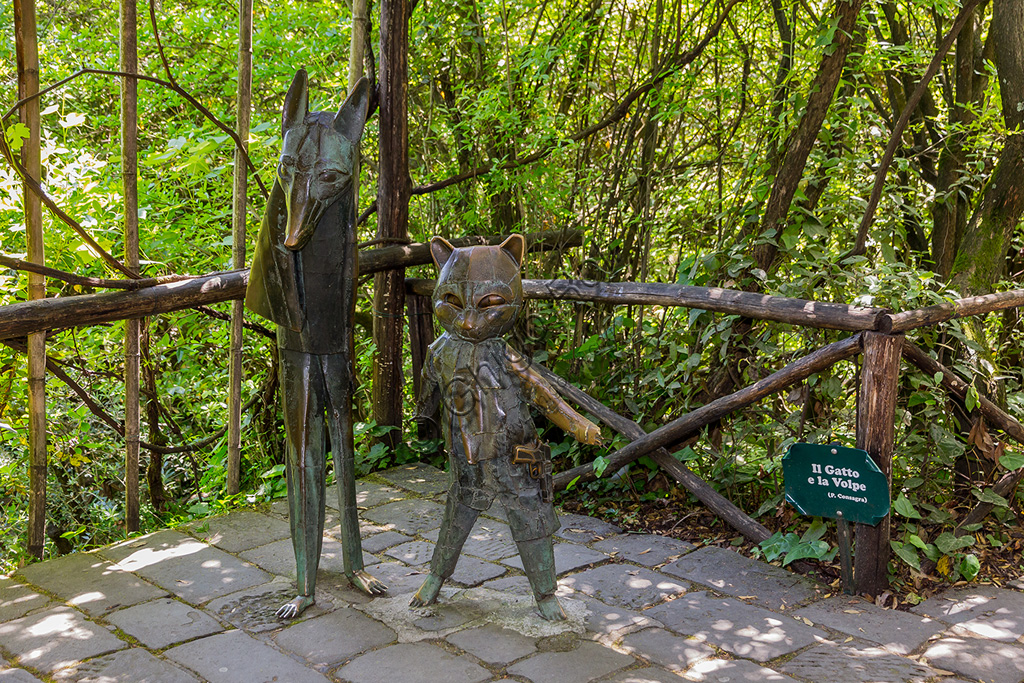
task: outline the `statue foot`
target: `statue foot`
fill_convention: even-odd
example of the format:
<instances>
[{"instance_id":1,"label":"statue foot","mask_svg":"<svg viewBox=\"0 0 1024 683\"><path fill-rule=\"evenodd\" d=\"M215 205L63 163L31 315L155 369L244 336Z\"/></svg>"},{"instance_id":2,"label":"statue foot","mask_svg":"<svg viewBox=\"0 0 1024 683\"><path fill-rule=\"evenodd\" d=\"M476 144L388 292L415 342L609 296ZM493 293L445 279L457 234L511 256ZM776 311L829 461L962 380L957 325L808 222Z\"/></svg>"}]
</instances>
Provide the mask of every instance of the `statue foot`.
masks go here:
<instances>
[{"instance_id":1,"label":"statue foot","mask_svg":"<svg viewBox=\"0 0 1024 683\"><path fill-rule=\"evenodd\" d=\"M300 595L282 606L274 614L281 619L293 619L303 612L305 609L314 604L315 600L313 596Z\"/></svg>"},{"instance_id":2,"label":"statue foot","mask_svg":"<svg viewBox=\"0 0 1024 683\"><path fill-rule=\"evenodd\" d=\"M410 607L423 607L432 604L437 600L443 581L441 577L434 574L429 574L420 587L410 602Z\"/></svg>"},{"instance_id":3,"label":"statue foot","mask_svg":"<svg viewBox=\"0 0 1024 683\"><path fill-rule=\"evenodd\" d=\"M355 588L371 596L381 596L386 594L387 590L387 586L381 581L363 570L356 570L347 576Z\"/></svg>"},{"instance_id":4,"label":"statue foot","mask_svg":"<svg viewBox=\"0 0 1024 683\"><path fill-rule=\"evenodd\" d=\"M561 621L567 619L566 615L556 597L552 595L543 598L537 601L537 606L541 616L548 621Z\"/></svg>"}]
</instances>

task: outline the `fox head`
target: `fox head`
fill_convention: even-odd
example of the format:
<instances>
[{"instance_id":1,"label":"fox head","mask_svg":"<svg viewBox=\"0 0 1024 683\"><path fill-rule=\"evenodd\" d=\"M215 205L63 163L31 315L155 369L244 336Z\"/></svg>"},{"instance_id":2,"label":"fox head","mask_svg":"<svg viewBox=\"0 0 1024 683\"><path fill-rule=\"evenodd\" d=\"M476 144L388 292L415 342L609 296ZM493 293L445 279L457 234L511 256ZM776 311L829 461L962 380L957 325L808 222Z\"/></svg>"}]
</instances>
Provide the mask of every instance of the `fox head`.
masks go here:
<instances>
[{"instance_id":1,"label":"fox head","mask_svg":"<svg viewBox=\"0 0 1024 683\"><path fill-rule=\"evenodd\" d=\"M278 180L284 193L287 210L287 222L284 245L291 250L301 250L311 237L324 210L344 193L352 191L353 173L359 144L367 114L370 90L367 78L360 79L338 112L310 112L308 106L308 83L306 70L299 69L285 97L282 118L282 149L277 171Z\"/></svg>"}]
</instances>

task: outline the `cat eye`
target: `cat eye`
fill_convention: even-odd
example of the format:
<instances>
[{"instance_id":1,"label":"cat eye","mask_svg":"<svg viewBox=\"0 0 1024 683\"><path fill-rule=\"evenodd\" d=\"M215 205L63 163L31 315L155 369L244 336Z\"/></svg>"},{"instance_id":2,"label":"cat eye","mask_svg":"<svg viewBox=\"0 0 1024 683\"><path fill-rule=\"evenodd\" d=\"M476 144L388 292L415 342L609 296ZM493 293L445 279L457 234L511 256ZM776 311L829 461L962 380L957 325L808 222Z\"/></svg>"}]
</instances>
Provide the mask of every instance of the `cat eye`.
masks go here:
<instances>
[{"instance_id":1,"label":"cat eye","mask_svg":"<svg viewBox=\"0 0 1024 683\"><path fill-rule=\"evenodd\" d=\"M320 172L320 180L325 183L335 183L341 180L345 176L342 172L331 170Z\"/></svg>"},{"instance_id":2,"label":"cat eye","mask_svg":"<svg viewBox=\"0 0 1024 683\"><path fill-rule=\"evenodd\" d=\"M478 308L485 308L503 305L507 302L505 299L498 295L492 294L482 298L478 304Z\"/></svg>"},{"instance_id":3,"label":"cat eye","mask_svg":"<svg viewBox=\"0 0 1024 683\"><path fill-rule=\"evenodd\" d=\"M457 295L450 293L444 295L443 302L453 306L457 308L464 308L461 300Z\"/></svg>"}]
</instances>

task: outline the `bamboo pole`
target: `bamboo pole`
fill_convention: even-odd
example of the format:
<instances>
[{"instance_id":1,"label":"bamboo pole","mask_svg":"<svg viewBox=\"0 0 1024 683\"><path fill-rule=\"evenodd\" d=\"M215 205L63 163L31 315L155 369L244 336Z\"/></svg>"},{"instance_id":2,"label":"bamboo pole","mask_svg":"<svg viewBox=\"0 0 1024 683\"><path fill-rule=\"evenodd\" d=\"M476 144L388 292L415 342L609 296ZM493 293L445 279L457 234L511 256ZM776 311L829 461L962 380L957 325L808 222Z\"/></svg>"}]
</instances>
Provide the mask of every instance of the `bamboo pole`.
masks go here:
<instances>
[{"instance_id":1,"label":"bamboo pole","mask_svg":"<svg viewBox=\"0 0 1024 683\"><path fill-rule=\"evenodd\" d=\"M253 6L252 0L239 0L239 19L238 88L236 106L236 125L241 147L235 149L234 160L232 268L244 269L246 256L247 180L247 169L245 159L248 152L248 143L251 115ZM227 464L226 488L228 495L236 495L240 489L241 467L241 401L243 329L243 301L235 299L232 304L230 339Z\"/></svg>"},{"instance_id":2,"label":"bamboo pole","mask_svg":"<svg viewBox=\"0 0 1024 683\"><path fill-rule=\"evenodd\" d=\"M660 427L633 441L609 456L605 471L614 472L623 466L661 447L665 447L723 417L802 380L815 372L819 372L837 362L852 357L861 351L861 334L857 334L824 347L788 365L782 369L732 394L715 400ZM586 481L596 478L592 464L586 464L554 475L555 488L564 488L575 479Z\"/></svg>"},{"instance_id":3,"label":"bamboo pole","mask_svg":"<svg viewBox=\"0 0 1024 683\"><path fill-rule=\"evenodd\" d=\"M42 559L45 541L47 456L45 379L46 363L45 332L36 332L28 336L29 475L29 524L27 546L30 554ZM14 0L14 14L18 75L19 99L30 97L39 91L39 69L35 5L34 0ZM29 128L29 135L22 146L22 164L30 177L38 181L41 177L40 142L41 134L38 99L34 98L21 106L20 121ZM45 260L40 196L31 191L26 183L23 190L27 259L41 266ZM39 274L28 273L28 297L30 301L43 299L45 295L45 278Z\"/></svg>"},{"instance_id":4,"label":"bamboo pole","mask_svg":"<svg viewBox=\"0 0 1024 683\"><path fill-rule=\"evenodd\" d=\"M124 364L125 386L125 489L126 501L125 516L126 532L139 531L140 376L140 337L143 320L135 318L125 320ZM122 176L124 203L124 264L131 271L138 273L139 257L137 171L138 141L137 110L137 82L135 78L121 77L121 110ZM136 0L120 0L120 71L129 74L138 73L137 54L137 13Z\"/></svg>"},{"instance_id":5,"label":"bamboo pole","mask_svg":"<svg viewBox=\"0 0 1024 683\"><path fill-rule=\"evenodd\" d=\"M863 343L863 366L857 405L857 447L866 451L891 483L892 461L895 428L894 415L898 386L901 352L903 341L902 335L888 335L866 331ZM887 567L890 554L890 518L888 514L879 524L872 526L864 524L856 524L856 551L854 565L854 579L857 592L877 596L888 587Z\"/></svg>"}]
</instances>

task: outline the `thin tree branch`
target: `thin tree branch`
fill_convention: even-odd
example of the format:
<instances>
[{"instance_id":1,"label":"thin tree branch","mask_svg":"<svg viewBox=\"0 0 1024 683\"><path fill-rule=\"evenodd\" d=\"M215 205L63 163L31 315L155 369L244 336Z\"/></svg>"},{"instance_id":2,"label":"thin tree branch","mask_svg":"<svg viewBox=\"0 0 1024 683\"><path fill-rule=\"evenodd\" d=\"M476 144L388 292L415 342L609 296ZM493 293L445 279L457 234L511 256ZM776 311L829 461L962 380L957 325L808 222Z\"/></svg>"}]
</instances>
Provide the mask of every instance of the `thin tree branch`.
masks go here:
<instances>
[{"instance_id":1,"label":"thin tree branch","mask_svg":"<svg viewBox=\"0 0 1024 683\"><path fill-rule=\"evenodd\" d=\"M691 50L668 59L655 71L659 73L630 92L601 120L563 139L551 140L535 151L525 156L500 164L487 163L465 172L433 183L412 188L411 194L415 196L432 193L481 176L494 171L508 171L533 163L546 157L567 142L579 142L622 120L629 112L631 106L640 98L659 86L665 80L693 62L717 35L731 10L740 0L730 0L707 33ZM359 217L357 224L361 224L377 210L376 203L369 206Z\"/></svg>"},{"instance_id":2,"label":"thin tree branch","mask_svg":"<svg viewBox=\"0 0 1024 683\"><path fill-rule=\"evenodd\" d=\"M115 289L132 291L161 284L192 279L194 276L173 274L162 276L128 280L116 280L86 276L82 276L15 258L0 253L0 264L13 270L31 272L79 286L106 289Z\"/></svg>"},{"instance_id":3,"label":"thin tree branch","mask_svg":"<svg viewBox=\"0 0 1024 683\"><path fill-rule=\"evenodd\" d=\"M217 118L214 114L187 91L175 83L144 74L133 74L112 70L89 68L83 68L34 94L20 100L13 104L0 120L6 127L6 120L26 102L39 97L64 85L72 80L87 74L132 78L160 85L173 91L183 98L207 118L213 124L232 139L237 149L241 149L247 164L262 192L264 199L269 198L269 192L258 174L257 170L249 157L242 148L241 142L236 132ZM4 153L10 162L11 156L8 151ZM5 140L2 145L6 148Z\"/></svg>"},{"instance_id":4,"label":"thin tree branch","mask_svg":"<svg viewBox=\"0 0 1024 683\"><path fill-rule=\"evenodd\" d=\"M938 71L947 53L976 7L980 4L983 0L965 0L953 25L940 44L929 65L911 96L907 101L895 126L884 154L876 172L874 183L868 204L859 226L855 246L837 260L841 262L848 257L865 254L869 228L873 223L884 186L887 174L893 160L896 149L900 146L904 131L927 89L928 84Z\"/></svg>"}]
</instances>

